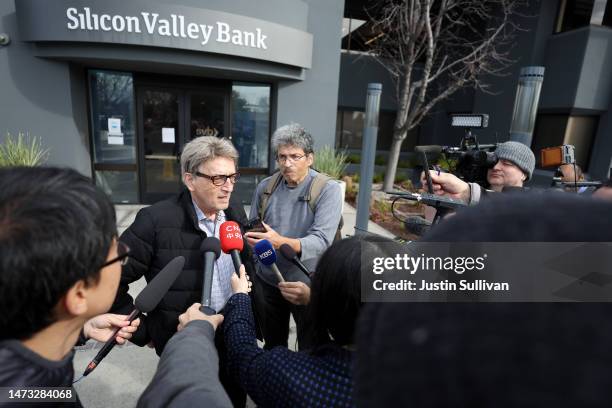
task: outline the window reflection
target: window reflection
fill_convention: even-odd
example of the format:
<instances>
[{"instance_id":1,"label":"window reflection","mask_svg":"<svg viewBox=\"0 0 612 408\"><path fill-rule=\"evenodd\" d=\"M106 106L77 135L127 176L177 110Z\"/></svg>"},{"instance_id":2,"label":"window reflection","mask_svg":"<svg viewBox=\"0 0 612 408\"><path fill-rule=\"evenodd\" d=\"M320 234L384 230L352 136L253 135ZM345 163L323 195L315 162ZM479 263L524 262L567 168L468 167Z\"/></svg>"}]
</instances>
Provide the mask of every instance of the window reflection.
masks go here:
<instances>
[{"instance_id":1,"label":"window reflection","mask_svg":"<svg viewBox=\"0 0 612 408\"><path fill-rule=\"evenodd\" d=\"M270 85L239 83L234 83L232 90L232 140L240 155L239 166L243 168L268 168L268 151L270 132Z\"/></svg>"},{"instance_id":2,"label":"window reflection","mask_svg":"<svg viewBox=\"0 0 612 408\"><path fill-rule=\"evenodd\" d=\"M340 109L337 116L336 131L336 143L339 148L345 148L359 150L362 148L362 143L365 112L352 110ZM393 140L393 128L396 115L395 112L386 112L382 111L379 116L377 140L377 150L389 150ZM412 151L418 140L418 128L409 131L407 138L402 144L401 151L406 152Z\"/></svg>"},{"instance_id":3,"label":"window reflection","mask_svg":"<svg viewBox=\"0 0 612 408\"><path fill-rule=\"evenodd\" d=\"M128 73L122 73L103 71L90 71L90 86L94 156L95 163L136 164L134 111L134 95L132 74Z\"/></svg>"},{"instance_id":4,"label":"window reflection","mask_svg":"<svg viewBox=\"0 0 612 408\"><path fill-rule=\"evenodd\" d=\"M103 189L105 193L112 197L113 202L118 203L138 203L137 177L135 172L115 171L96 171L95 174L96 184Z\"/></svg>"},{"instance_id":5,"label":"window reflection","mask_svg":"<svg viewBox=\"0 0 612 408\"><path fill-rule=\"evenodd\" d=\"M563 32L590 25L594 4L594 0L562 0L559 4L559 8L555 30L555 32Z\"/></svg>"},{"instance_id":6,"label":"window reflection","mask_svg":"<svg viewBox=\"0 0 612 408\"><path fill-rule=\"evenodd\" d=\"M190 133L191 139L202 136L210 136L225 137L224 130L225 125L224 120L225 108L223 95L213 94L192 93L190 97L191 114Z\"/></svg>"}]
</instances>

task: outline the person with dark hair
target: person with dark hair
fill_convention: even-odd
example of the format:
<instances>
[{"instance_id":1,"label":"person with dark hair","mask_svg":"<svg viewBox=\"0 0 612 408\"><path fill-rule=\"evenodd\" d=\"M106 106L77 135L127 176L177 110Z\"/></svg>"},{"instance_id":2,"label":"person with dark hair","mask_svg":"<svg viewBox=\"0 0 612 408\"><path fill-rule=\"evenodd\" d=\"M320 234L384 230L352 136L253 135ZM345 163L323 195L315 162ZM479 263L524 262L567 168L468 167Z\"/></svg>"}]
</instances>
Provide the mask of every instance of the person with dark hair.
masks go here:
<instances>
[{"instance_id":1,"label":"person with dark hair","mask_svg":"<svg viewBox=\"0 0 612 408\"><path fill-rule=\"evenodd\" d=\"M251 303L247 294L249 287L245 274L232 278L233 295L229 300L225 311L224 324L220 329L224 331L230 371L258 406L310 407L319 405L328 406L353 406L352 363L354 354L353 337L356 321L362 305L361 296L361 256L375 256L380 250L380 243L392 242L386 238L354 237L336 242L323 254L312 279L311 296L306 313L313 322L313 347L308 351L293 352L280 345L267 351L258 347ZM189 312L181 316L181 326L191 327L193 320L207 320L211 317L202 315L194 304Z\"/></svg>"},{"instance_id":2,"label":"person with dark hair","mask_svg":"<svg viewBox=\"0 0 612 408\"><path fill-rule=\"evenodd\" d=\"M612 378L608 375L612 362L609 346L612 342L612 327L607 325L612 309L612 305L603 303L372 303L364 307L356 333L358 352L355 364L355 396L357 404L364 407L394 406L437 407L457 406L464 407L543 407L609 406ZM431 242L612 242L612 204L573 195L556 194L518 195L507 197L493 197L477 207L469 207L432 230L423 240Z\"/></svg>"},{"instance_id":3,"label":"person with dark hair","mask_svg":"<svg viewBox=\"0 0 612 408\"><path fill-rule=\"evenodd\" d=\"M255 245L263 239L268 240L276 250L282 245L289 245L309 270L314 270L321 255L333 242L341 221L342 196L339 185L328 176L313 169L315 154L312 135L301 125L294 123L277 128L272 138L272 148L280 170L259 183L253 196L250 212L250 219L258 217L263 221L266 232L249 231L245 235L249 244ZM311 347L310 328L305 326L305 304L308 298L310 279L288 260L280 256L276 262L286 282L279 282L275 272L257 262L254 298L258 318L267 350L276 346L287 346L290 316L296 321L298 346L301 351Z\"/></svg>"},{"instance_id":4,"label":"person with dark hair","mask_svg":"<svg viewBox=\"0 0 612 408\"><path fill-rule=\"evenodd\" d=\"M100 341L108 340L116 326L122 327L116 339L122 345L137 328L139 321L135 321L130 325L122 315L103 314L110 308L118 287L122 264L127 260L128 248L118 242L114 208L108 197L87 178L73 170L53 168L16 168L0 169L0 311L0 387L71 387L74 375L72 347L78 342L90 338Z\"/></svg>"}]
</instances>

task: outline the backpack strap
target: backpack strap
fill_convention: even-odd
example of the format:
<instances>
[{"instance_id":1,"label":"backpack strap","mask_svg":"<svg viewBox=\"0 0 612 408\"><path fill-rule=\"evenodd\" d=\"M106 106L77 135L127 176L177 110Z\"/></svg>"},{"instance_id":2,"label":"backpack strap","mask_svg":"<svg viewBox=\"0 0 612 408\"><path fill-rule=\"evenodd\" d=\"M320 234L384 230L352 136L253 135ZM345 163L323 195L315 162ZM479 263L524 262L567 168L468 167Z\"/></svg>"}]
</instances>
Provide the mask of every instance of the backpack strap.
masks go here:
<instances>
[{"instance_id":1,"label":"backpack strap","mask_svg":"<svg viewBox=\"0 0 612 408\"><path fill-rule=\"evenodd\" d=\"M322 191L326 185L329 180L333 178L324 173L319 172L315 178L312 181L308 190L307 194L302 198L306 201L307 200L310 208L313 213L315 212L315 207L318 199ZM342 234L341 232L344 225L342 214L334 237L334 242L342 239Z\"/></svg>"},{"instance_id":2,"label":"backpack strap","mask_svg":"<svg viewBox=\"0 0 612 408\"><path fill-rule=\"evenodd\" d=\"M308 201L308 205L313 213L315 212L315 207L318 199L322 191L326 185L328 181L332 179L331 177L323 173L318 173L313 179L310 184L309 188L307 192L303 198L304 201Z\"/></svg>"},{"instance_id":3,"label":"backpack strap","mask_svg":"<svg viewBox=\"0 0 612 408\"><path fill-rule=\"evenodd\" d=\"M314 213L317 201L321 193L328 181L332 179L331 177L323 173L318 173L310 183L305 195L300 199L308 202L310 209ZM259 198L259 216L262 220L268 205L270 197L283 179L279 171L277 171L271 176Z\"/></svg>"},{"instance_id":4,"label":"backpack strap","mask_svg":"<svg viewBox=\"0 0 612 408\"><path fill-rule=\"evenodd\" d=\"M262 221L264 219L264 215L268 205L269 201L271 195L278 186L282 180L282 176L279 170L271 176L266 185L262 193L259 198L259 217Z\"/></svg>"}]
</instances>

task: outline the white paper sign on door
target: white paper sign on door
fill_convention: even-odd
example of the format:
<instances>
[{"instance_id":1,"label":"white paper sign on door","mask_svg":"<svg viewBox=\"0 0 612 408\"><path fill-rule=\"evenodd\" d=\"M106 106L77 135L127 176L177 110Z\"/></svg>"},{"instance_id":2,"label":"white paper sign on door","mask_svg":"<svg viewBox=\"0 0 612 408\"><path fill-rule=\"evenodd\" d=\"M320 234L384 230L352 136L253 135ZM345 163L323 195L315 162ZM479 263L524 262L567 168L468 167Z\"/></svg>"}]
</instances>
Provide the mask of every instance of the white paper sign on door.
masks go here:
<instances>
[{"instance_id":1,"label":"white paper sign on door","mask_svg":"<svg viewBox=\"0 0 612 408\"><path fill-rule=\"evenodd\" d=\"M162 143L175 143L175 129L173 128L162 128Z\"/></svg>"},{"instance_id":2,"label":"white paper sign on door","mask_svg":"<svg viewBox=\"0 0 612 408\"><path fill-rule=\"evenodd\" d=\"M117 118L108 118L108 132L109 136L122 136L123 134L121 131L121 119Z\"/></svg>"},{"instance_id":3,"label":"white paper sign on door","mask_svg":"<svg viewBox=\"0 0 612 408\"><path fill-rule=\"evenodd\" d=\"M124 145L124 139L123 135L119 136L111 135L109 133L108 138L108 144L111 145Z\"/></svg>"}]
</instances>

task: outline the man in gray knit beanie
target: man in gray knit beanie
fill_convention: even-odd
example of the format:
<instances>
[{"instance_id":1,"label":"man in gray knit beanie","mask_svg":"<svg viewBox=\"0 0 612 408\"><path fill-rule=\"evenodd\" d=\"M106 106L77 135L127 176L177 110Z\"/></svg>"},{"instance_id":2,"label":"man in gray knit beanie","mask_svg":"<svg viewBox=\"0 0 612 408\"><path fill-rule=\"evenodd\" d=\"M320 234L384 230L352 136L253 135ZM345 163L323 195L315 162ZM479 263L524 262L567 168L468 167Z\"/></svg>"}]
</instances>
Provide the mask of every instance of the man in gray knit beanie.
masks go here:
<instances>
[{"instance_id":1,"label":"man in gray knit beanie","mask_svg":"<svg viewBox=\"0 0 612 408\"><path fill-rule=\"evenodd\" d=\"M487 177L491 189L499 192L505 187L522 187L524 182L531 178L535 165L535 156L529 147L521 143L513 141L508 141L498 145L495 151L498 161L493 168L488 170Z\"/></svg>"},{"instance_id":2,"label":"man in gray knit beanie","mask_svg":"<svg viewBox=\"0 0 612 408\"><path fill-rule=\"evenodd\" d=\"M487 180L492 191L500 192L506 187L523 187L524 182L530 179L533 173L535 165L535 156L528 146L518 142L508 141L498 145L495 151L498 161L487 173ZM470 204L476 204L480 201L481 195L487 192L475 183L467 183L450 173L438 173L430 171L434 193L438 195L443 195L462 200ZM421 176L421 182L426 185L425 172Z\"/></svg>"}]
</instances>

